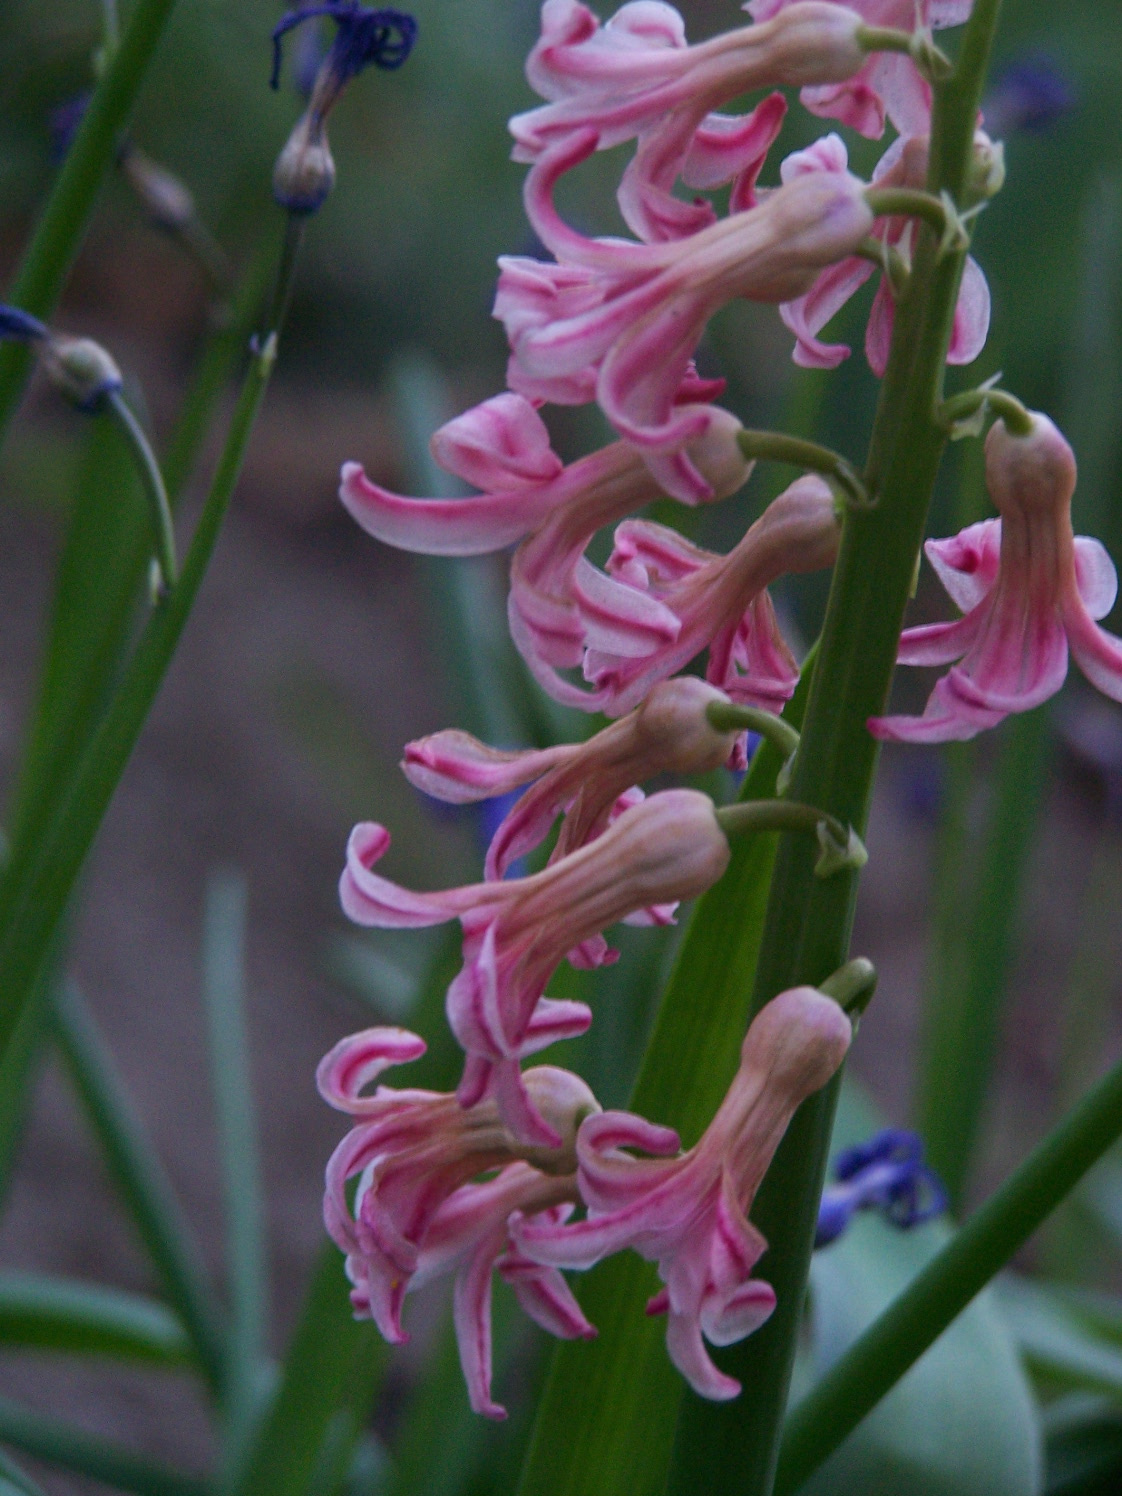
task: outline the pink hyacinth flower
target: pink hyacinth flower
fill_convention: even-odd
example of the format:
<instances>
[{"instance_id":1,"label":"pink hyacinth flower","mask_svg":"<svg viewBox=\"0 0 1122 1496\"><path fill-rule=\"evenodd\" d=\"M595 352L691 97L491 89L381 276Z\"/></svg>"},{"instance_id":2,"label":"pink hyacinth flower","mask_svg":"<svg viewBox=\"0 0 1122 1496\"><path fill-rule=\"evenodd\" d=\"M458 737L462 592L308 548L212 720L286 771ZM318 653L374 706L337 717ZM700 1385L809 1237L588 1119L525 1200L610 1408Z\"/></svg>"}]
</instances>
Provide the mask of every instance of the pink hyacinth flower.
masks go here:
<instances>
[{"instance_id":1,"label":"pink hyacinth flower","mask_svg":"<svg viewBox=\"0 0 1122 1496\"><path fill-rule=\"evenodd\" d=\"M856 73L836 83L817 84L803 88L799 99L810 112L820 117L835 119L872 139L883 134L886 116L901 136L925 134L930 126L932 95L930 85L907 55L895 53L873 53ZM911 32L919 26L936 30L961 24L969 17L973 0L851 0L851 6L868 25ZM798 0L750 0L745 7L758 23L772 22L787 9L798 9Z\"/></svg>"},{"instance_id":2,"label":"pink hyacinth flower","mask_svg":"<svg viewBox=\"0 0 1122 1496\"><path fill-rule=\"evenodd\" d=\"M512 1234L526 1255L554 1267L588 1268L608 1255L631 1247L656 1263L665 1286L648 1304L648 1313L668 1313L667 1346L671 1359L700 1396L723 1401L739 1394L740 1384L713 1365L703 1341L722 1346L746 1337L768 1318L776 1301L771 1285L750 1276L767 1243L747 1218L752 1201L793 1114L804 1099L829 1081L844 1059L851 1037L851 1023L838 1005L812 988L800 987L777 996L754 1020L743 1043L739 1070L719 1111L697 1145L681 1156L676 1132L631 1114L610 1111L587 1119L578 1132L579 1185L588 1209L587 1219L572 1225L516 1220ZM636 1158L628 1148L656 1157Z\"/></svg>"},{"instance_id":3,"label":"pink hyacinth flower","mask_svg":"<svg viewBox=\"0 0 1122 1496\"><path fill-rule=\"evenodd\" d=\"M669 789L625 810L597 839L530 877L483 883L429 894L413 893L376 874L373 867L389 846L389 833L375 823L359 824L352 833L339 890L344 910L356 923L381 927L417 928L459 918L464 931L464 966L449 988L446 1003L450 1024L468 1059L457 1095L465 1107L494 1094L506 1126L529 1144L557 1147L557 1135L526 1090L518 1061L557 1040L584 1032L591 1018L584 1004L547 999L543 994L548 980L567 953L638 910L697 896L719 879L728 863L729 849L709 798L694 791Z\"/></svg>"},{"instance_id":4,"label":"pink hyacinth flower","mask_svg":"<svg viewBox=\"0 0 1122 1496\"><path fill-rule=\"evenodd\" d=\"M708 190L731 182L731 211L753 206L755 182L787 108L782 94L772 94L746 116L732 116L714 111L737 96L761 88L829 83L853 76L867 60L857 38L862 21L856 13L816 0L804 0L767 23L739 28L695 46L687 45L683 21L675 8L649 0L626 4L604 25L578 0L548 0L542 11L542 36L528 58L527 73L533 88L552 102L511 119L515 160L530 162L577 131L593 130L601 150L637 137L640 148L624 174L618 196L626 224L648 243L683 237L715 221L713 206L702 200L684 202L671 191L680 176L687 186Z\"/></svg>"},{"instance_id":5,"label":"pink hyacinth flower","mask_svg":"<svg viewBox=\"0 0 1122 1496\"><path fill-rule=\"evenodd\" d=\"M580 1077L548 1066L527 1071L523 1083L540 1115L547 1119L555 1144L542 1148L525 1147L505 1127L493 1099L465 1111L455 1096L422 1090L365 1089L388 1067L420 1058L425 1042L402 1028L372 1028L344 1039L326 1055L317 1070L317 1084L324 1099L357 1123L337 1147L327 1166L323 1217L329 1234L346 1256L356 1314L373 1319L384 1337L393 1344L407 1340L400 1321L404 1297L422 1271L433 1277L438 1265L468 1259L480 1240L481 1211L452 1206L462 1187L488 1171L520 1161L523 1168L536 1164L551 1177L553 1191L522 1173L508 1209L550 1209L576 1193L555 1191L559 1176L573 1175L575 1134L581 1120L599 1107ZM494 1197L483 1210L488 1228L496 1224ZM360 1176L353 1205L347 1202L347 1182ZM455 1220L440 1216L446 1206Z\"/></svg>"},{"instance_id":6,"label":"pink hyacinth flower","mask_svg":"<svg viewBox=\"0 0 1122 1496\"><path fill-rule=\"evenodd\" d=\"M519 556L514 561L510 614L511 633L536 679L551 696L564 703L617 716L634 708L657 681L670 677L708 647L711 651L707 678L735 701L781 711L798 678L798 667L782 637L766 587L780 575L821 569L832 564L837 554L838 525L832 493L822 478L808 476L796 481L768 507L731 552L722 557L694 546L672 530L649 521L629 520L618 528L608 568L617 590L635 595L617 613L614 648L606 648L590 631L583 636L583 674L592 686L588 691L562 677L523 604L530 587L517 573ZM637 603L656 603L672 621L672 627L650 628Z\"/></svg>"},{"instance_id":7,"label":"pink hyacinth flower","mask_svg":"<svg viewBox=\"0 0 1122 1496\"><path fill-rule=\"evenodd\" d=\"M504 323L512 350L507 382L530 399L579 404L594 396L618 433L638 447L664 491L689 502L708 497L709 487L684 449L704 428L708 417L677 402L707 320L723 305L739 296L776 304L794 300L808 289L822 269L852 253L870 232L874 219L863 195L864 185L846 172L809 172L768 194L757 207L730 216L680 241L651 245L583 238L563 224L551 201L556 178L595 149L597 135L590 131L544 153L528 175L526 202L535 229L559 263L504 257L494 313Z\"/></svg>"},{"instance_id":8,"label":"pink hyacinth flower","mask_svg":"<svg viewBox=\"0 0 1122 1496\"><path fill-rule=\"evenodd\" d=\"M877 269L868 259L852 255L825 269L804 295L780 307L780 316L795 336L794 363L811 368L835 368L852 352L847 345L823 343L817 335ZM982 352L988 334L991 306L988 284L978 263L969 256L964 267L947 357L950 364L969 364ZM875 186L924 188L927 172L928 142L926 138L897 139L879 162L872 176ZM870 310L864 346L870 366L878 377L883 377L887 365L894 323L895 299L887 275L882 275ZM840 137L832 133L784 160L780 171L785 182L813 172L847 172L848 153ZM910 218L888 217L879 222L873 236L909 263L915 226Z\"/></svg>"},{"instance_id":9,"label":"pink hyacinth flower","mask_svg":"<svg viewBox=\"0 0 1122 1496\"><path fill-rule=\"evenodd\" d=\"M1122 701L1122 641L1096 625L1112 609L1117 593L1117 572L1099 541L1073 535L1070 509L1076 478L1075 456L1059 431L1046 416L1032 412L1032 433L1017 437L997 421L986 440L986 483L1001 518L970 527L950 540L928 542L926 551L949 594L966 614L956 622L908 629L902 634L897 661L910 665L942 665L959 660L936 686L921 717L895 716L869 720L869 730L878 738L910 742L937 742L969 738L1012 713L1032 709L1059 691L1066 677L1069 648L1087 679L1112 699Z\"/></svg>"},{"instance_id":10,"label":"pink hyacinth flower","mask_svg":"<svg viewBox=\"0 0 1122 1496\"><path fill-rule=\"evenodd\" d=\"M487 1417L504 1420L507 1411L491 1397L491 1284L495 1271L511 1287L524 1311L541 1327L559 1339L594 1339L596 1330L588 1321L560 1272L528 1259L511 1239L508 1222L514 1213L551 1227L565 1223L579 1199L574 1174L550 1175L517 1161L486 1182L464 1185L443 1201L428 1226L411 1287L418 1288L439 1277L454 1274L454 1322L460 1359L472 1410Z\"/></svg>"},{"instance_id":11,"label":"pink hyacinth flower","mask_svg":"<svg viewBox=\"0 0 1122 1496\"><path fill-rule=\"evenodd\" d=\"M562 667L579 663L589 638L609 649L619 647L619 616L671 637L677 622L655 599L618 585L584 560L584 552L596 532L661 497L662 491L638 452L621 441L563 468L551 449L542 419L524 397L507 393L485 402L437 431L432 444L437 460L448 470L490 485L491 492L460 499L415 499L398 496L370 482L358 464L345 464L340 493L345 506L368 533L399 548L431 554L462 555L493 551L521 538L512 571L512 609L525 620L546 660ZM692 406L702 430L686 447L686 455L706 485L706 499L722 499L741 487L752 469L736 442L741 426L731 414L715 406Z\"/></svg>"},{"instance_id":12,"label":"pink hyacinth flower","mask_svg":"<svg viewBox=\"0 0 1122 1496\"><path fill-rule=\"evenodd\" d=\"M628 796L636 784L664 773L693 774L715 769L728 759L737 733L713 729L705 714L707 705L729 700L722 692L694 677L682 677L657 684L637 709L582 743L560 745L543 750L505 751L492 748L460 730L442 731L407 745L402 767L411 783L429 795L454 803L468 803L506 794L533 782L510 810L492 839L484 868L487 879L502 879L513 862L543 843L559 814L565 816L551 863L595 839L605 831L621 798Z\"/></svg>"}]
</instances>

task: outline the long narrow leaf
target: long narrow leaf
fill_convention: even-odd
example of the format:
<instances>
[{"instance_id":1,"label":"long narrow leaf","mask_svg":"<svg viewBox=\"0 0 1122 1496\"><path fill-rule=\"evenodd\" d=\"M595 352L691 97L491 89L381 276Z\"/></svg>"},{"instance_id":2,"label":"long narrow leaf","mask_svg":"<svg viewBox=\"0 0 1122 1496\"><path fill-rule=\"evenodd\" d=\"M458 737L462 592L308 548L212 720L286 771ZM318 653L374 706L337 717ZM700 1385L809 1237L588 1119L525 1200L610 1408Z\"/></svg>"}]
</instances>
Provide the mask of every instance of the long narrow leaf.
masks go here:
<instances>
[{"instance_id":1,"label":"long narrow leaf","mask_svg":"<svg viewBox=\"0 0 1122 1496\"><path fill-rule=\"evenodd\" d=\"M76 987L69 983L55 996L56 1040L109 1167L168 1296L189 1335L211 1388L218 1391L224 1383L224 1351L218 1310L192 1234L165 1173L134 1110L110 1056Z\"/></svg>"},{"instance_id":2,"label":"long narrow leaf","mask_svg":"<svg viewBox=\"0 0 1122 1496\"><path fill-rule=\"evenodd\" d=\"M16 860L42 836L94 732L124 658L149 553L148 529L131 461L111 423L95 421L58 570L44 662L21 765L10 831ZM243 349L274 257L260 252L239 285L230 324L216 331L208 341L172 437L165 466L166 485L173 504L180 495L205 438L217 401ZM43 1047L47 1000L53 985L52 960L46 959L0 1067L0 1199L4 1194L24 1117L30 1079Z\"/></svg>"},{"instance_id":3,"label":"long narrow leaf","mask_svg":"<svg viewBox=\"0 0 1122 1496\"><path fill-rule=\"evenodd\" d=\"M244 950L247 894L243 878L229 872L213 875L207 889L204 941L204 990L212 1080L217 1120L226 1222L226 1266L231 1308L227 1343L228 1395L233 1423L243 1421L252 1403L255 1373L264 1356L264 1333L268 1292L257 1128L253 1105L244 988Z\"/></svg>"},{"instance_id":4,"label":"long narrow leaf","mask_svg":"<svg viewBox=\"0 0 1122 1496\"><path fill-rule=\"evenodd\" d=\"M180 1366L194 1361L194 1349L178 1318L164 1304L113 1288L35 1273L0 1272L0 1344L6 1347L21 1347L152 1362L169 1366Z\"/></svg>"},{"instance_id":5,"label":"long narrow leaf","mask_svg":"<svg viewBox=\"0 0 1122 1496\"><path fill-rule=\"evenodd\" d=\"M644 1496L661 1489L672 1445L683 1383L666 1356L664 1322L646 1317L643 1304L657 1286L651 1267L630 1252L602 1263L580 1288L581 1305L600 1333L595 1343L562 1345L556 1351L519 1492L521 1496ZM771 835L737 842L725 878L698 903L663 1002L632 1099L636 1110L655 1121L677 1127L687 1147L697 1139L714 1114L733 1075L744 1030L777 839ZM781 763L778 752L765 745L758 751L742 797L757 798L772 793ZM812 670L808 668L787 716L798 727Z\"/></svg>"},{"instance_id":6,"label":"long narrow leaf","mask_svg":"<svg viewBox=\"0 0 1122 1496\"><path fill-rule=\"evenodd\" d=\"M970 912L963 912L963 958L956 976L935 1000L925 1052L920 1125L930 1164L946 1185L953 1207L961 1207L970 1176L990 1088L1023 885L1040 818L1051 745L1050 716L1045 707L1008 723L995 777L996 799L986 836L977 889Z\"/></svg>"},{"instance_id":7,"label":"long narrow leaf","mask_svg":"<svg viewBox=\"0 0 1122 1496\"><path fill-rule=\"evenodd\" d=\"M203 1478L183 1473L149 1460L99 1436L29 1410L6 1398L0 1398L0 1442L14 1446L33 1456L139 1496L210 1496L209 1483Z\"/></svg>"},{"instance_id":8,"label":"long narrow leaf","mask_svg":"<svg viewBox=\"0 0 1122 1496\"><path fill-rule=\"evenodd\" d=\"M111 705L71 781L65 802L56 808L45 834L21 856L14 856L4 881L0 939L0 1061L27 1005L87 855L174 654L203 579L237 481L258 410L276 359L276 338L272 334L251 359L218 466L179 580L166 601L153 612Z\"/></svg>"},{"instance_id":9,"label":"long narrow leaf","mask_svg":"<svg viewBox=\"0 0 1122 1496\"><path fill-rule=\"evenodd\" d=\"M4 1454L0 1451L0 1496L44 1496L41 1487L31 1480L29 1476Z\"/></svg>"}]
</instances>

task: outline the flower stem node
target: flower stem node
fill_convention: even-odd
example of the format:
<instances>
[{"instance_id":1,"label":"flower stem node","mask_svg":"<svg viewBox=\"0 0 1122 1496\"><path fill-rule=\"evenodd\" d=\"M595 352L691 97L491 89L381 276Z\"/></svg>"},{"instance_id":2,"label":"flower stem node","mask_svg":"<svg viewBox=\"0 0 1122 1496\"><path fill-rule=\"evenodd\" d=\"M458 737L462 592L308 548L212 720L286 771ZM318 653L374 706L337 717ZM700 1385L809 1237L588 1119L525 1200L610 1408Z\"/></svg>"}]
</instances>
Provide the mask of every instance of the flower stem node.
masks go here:
<instances>
[{"instance_id":1,"label":"flower stem node","mask_svg":"<svg viewBox=\"0 0 1122 1496\"><path fill-rule=\"evenodd\" d=\"M984 131L978 131L975 137L974 148L968 181L968 193L976 201L986 201L993 198L1003 188L1006 172L1003 141L993 141Z\"/></svg>"},{"instance_id":2,"label":"flower stem node","mask_svg":"<svg viewBox=\"0 0 1122 1496\"><path fill-rule=\"evenodd\" d=\"M121 390L123 381L119 367L105 349L91 339L53 335L48 337L43 353L43 368L50 382L81 410L88 413L96 410L106 397Z\"/></svg>"},{"instance_id":3,"label":"flower stem node","mask_svg":"<svg viewBox=\"0 0 1122 1496\"><path fill-rule=\"evenodd\" d=\"M858 28L857 36L858 44L867 52L896 52L909 56L920 74L932 84L944 83L953 73L953 66L949 58L934 42L930 27L920 27L911 32L885 27L863 25Z\"/></svg>"},{"instance_id":4,"label":"flower stem node","mask_svg":"<svg viewBox=\"0 0 1122 1496\"><path fill-rule=\"evenodd\" d=\"M852 827L842 827L833 817L819 820L815 830L822 853L815 865L815 875L822 880L841 872L860 870L868 862L868 852L863 842Z\"/></svg>"},{"instance_id":5,"label":"flower stem node","mask_svg":"<svg viewBox=\"0 0 1122 1496\"><path fill-rule=\"evenodd\" d=\"M798 731L780 717L763 709L727 702L712 702L706 709L706 716L710 725L718 731L746 731L757 734L771 744L783 757L783 763L776 782L777 790L782 796L789 783L800 738Z\"/></svg>"},{"instance_id":6,"label":"flower stem node","mask_svg":"<svg viewBox=\"0 0 1122 1496\"><path fill-rule=\"evenodd\" d=\"M726 834L791 831L796 832L814 832L822 850L815 866L815 876L826 879L841 871L861 869L868 860L867 850L853 828L845 826L833 816L807 804L781 799L747 801L723 807L716 812L716 818Z\"/></svg>"},{"instance_id":7,"label":"flower stem node","mask_svg":"<svg viewBox=\"0 0 1122 1496\"><path fill-rule=\"evenodd\" d=\"M853 1021L865 1011L875 992L878 978L874 964L863 956L848 961L817 986L818 990L836 1001Z\"/></svg>"},{"instance_id":8,"label":"flower stem node","mask_svg":"<svg viewBox=\"0 0 1122 1496\"><path fill-rule=\"evenodd\" d=\"M328 197L335 183L336 169L328 141L324 118L309 111L298 121L277 160L273 175L273 192L275 200L290 213L302 216L314 214Z\"/></svg>"}]
</instances>

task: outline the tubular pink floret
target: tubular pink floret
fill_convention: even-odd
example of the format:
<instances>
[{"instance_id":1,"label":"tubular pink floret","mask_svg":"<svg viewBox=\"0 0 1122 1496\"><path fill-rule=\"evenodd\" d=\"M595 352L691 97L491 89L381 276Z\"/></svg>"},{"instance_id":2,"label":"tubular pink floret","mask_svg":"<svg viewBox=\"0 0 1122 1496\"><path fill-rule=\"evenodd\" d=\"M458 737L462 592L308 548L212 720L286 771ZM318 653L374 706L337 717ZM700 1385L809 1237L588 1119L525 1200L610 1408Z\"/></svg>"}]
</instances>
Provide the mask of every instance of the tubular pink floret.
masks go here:
<instances>
[{"instance_id":1,"label":"tubular pink floret","mask_svg":"<svg viewBox=\"0 0 1122 1496\"><path fill-rule=\"evenodd\" d=\"M630 1247L656 1263L666 1288L651 1301L647 1312L668 1314L667 1344L671 1359L699 1394L719 1401L735 1396L741 1388L713 1365L703 1343L728 1344L758 1329L775 1305L771 1286L750 1276L767 1243L747 1218L755 1193L798 1105L830 1079L846 1056L852 1027L837 1003L808 987L782 993L758 1014L743 1042L739 1072L713 1121L696 1147L675 1158L676 1134L639 1117L609 1111L586 1119L578 1133L579 1183L589 1214L579 1223L515 1222L514 1237L525 1254L547 1265L586 1268L610 1253ZM636 1149L657 1156L638 1158L624 1149Z\"/></svg>"},{"instance_id":2,"label":"tubular pink floret","mask_svg":"<svg viewBox=\"0 0 1122 1496\"><path fill-rule=\"evenodd\" d=\"M1008 713L1032 709L1056 693L1066 678L1069 648L1089 681L1114 700L1122 700L1122 642L1096 624L1112 608L1118 587L1114 565L1099 542L1073 535L1070 512L1076 477L1075 459L1064 437L1046 416L1031 412L1032 432L1018 437L997 421L986 439L986 482L1001 518L970 527L952 540L929 543L928 553L953 600L969 609L959 621L904 631L898 658L907 664L943 664L959 660L937 684L921 717L893 716L871 719L868 727L876 737L903 742L935 742L968 738L1002 720Z\"/></svg>"}]
</instances>

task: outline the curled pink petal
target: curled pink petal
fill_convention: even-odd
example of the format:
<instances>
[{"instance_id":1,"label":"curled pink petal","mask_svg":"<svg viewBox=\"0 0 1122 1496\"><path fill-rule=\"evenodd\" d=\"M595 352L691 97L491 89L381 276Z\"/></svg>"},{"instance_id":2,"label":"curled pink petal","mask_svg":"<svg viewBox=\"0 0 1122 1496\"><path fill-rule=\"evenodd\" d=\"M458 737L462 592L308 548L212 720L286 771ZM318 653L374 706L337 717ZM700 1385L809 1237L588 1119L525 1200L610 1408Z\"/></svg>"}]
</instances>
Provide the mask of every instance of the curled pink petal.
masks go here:
<instances>
[{"instance_id":1,"label":"curled pink petal","mask_svg":"<svg viewBox=\"0 0 1122 1496\"><path fill-rule=\"evenodd\" d=\"M648 1302L648 1314L667 1313L667 1346L673 1362L701 1396L721 1400L735 1396L740 1387L711 1363L703 1336L724 1345L760 1326L775 1305L772 1289L750 1276L767 1243L746 1218L755 1193L797 1106L828 1080L843 1060L852 1034L849 1021L836 1003L807 987L782 993L757 1016L744 1040L739 1071L713 1122L693 1150L674 1156L675 1133L624 1113L602 1113L584 1120L578 1134L579 1182L589 1212L586 1221L512 1221L512 1235L524 1254L547 1265L583 1268L628 1245L656 1263L666 1288ZM633 1148L656 1156L636 1157Z\"/></svg>"},{"instance_id":2,"label":"curled pink petal","mask_svg":"<svg viewBox=\"0 0 1122 1496\"><path fill-rule=\"evenodd\" d=\"M1073 537L1070 509L1076 478L1075 458L1061 434L1046 416L1031 412L1031 430L1021 437L1013 434L998 420L986 438L986 483L1002 518L970 527L952 540L930 543L927 551L952 598L971 607L958 623L905 631L899 658L909 664L944 663L958 656L960 661L937 684L921 717L872 718L868 728L876 737L909 742L933 742L969 738L1013 713L1039 705L1059 691L1066 677L1069 649L1093 684L1115 699L1122 699L1120 644L1096 625L1093 612L1109 608L1116 593L1114 566L1098 544Z\"/></svg>"}]
</instances>

